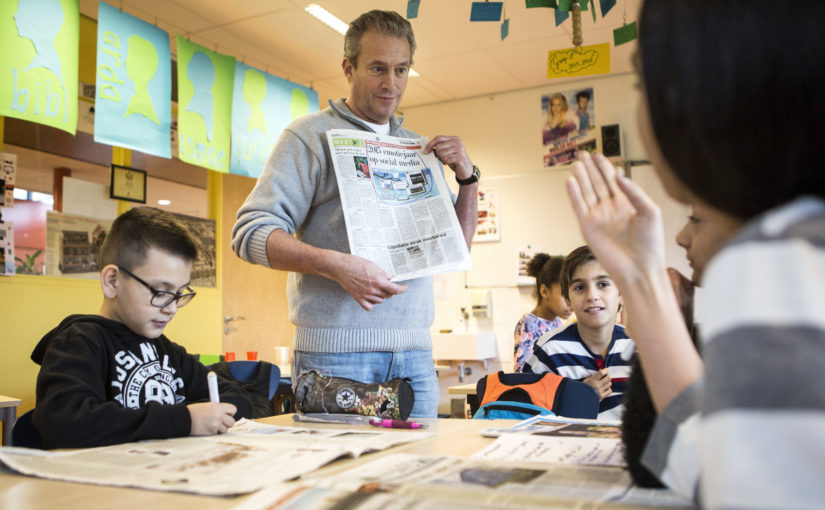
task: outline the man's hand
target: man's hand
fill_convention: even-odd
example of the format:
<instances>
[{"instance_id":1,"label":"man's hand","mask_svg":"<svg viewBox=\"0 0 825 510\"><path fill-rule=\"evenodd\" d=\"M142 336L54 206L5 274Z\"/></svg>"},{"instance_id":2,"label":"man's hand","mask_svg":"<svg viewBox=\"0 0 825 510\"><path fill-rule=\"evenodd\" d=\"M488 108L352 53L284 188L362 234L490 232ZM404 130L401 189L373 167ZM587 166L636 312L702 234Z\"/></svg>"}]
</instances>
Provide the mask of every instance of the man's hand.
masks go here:
<instances>
[{"instance_id":1,"label":"man's hand","mask_svg":"<svg viewBox=\"0 0 825 510\"><path fill-rule=\"evenodd\" d=\"M359 304L363 308L368 311L372 310L374 306L395 295L405 292L409 286L392 282L384 271L376 264L366 259L351 254L341 254L338 269L333 277Z\"/></svg>"},{"instance_id":2,"label":"man's hand","mask_svg":"<svg viewBox=\"0 0 825 510\"><path fill-rule=\"evenodd\" d=\"M599 396L600 401L609 396L612 392L612 379L609 374L608 370L604 368L591 376L583 380L583 382L594 388Z\"/></svg>"},{"instance_id":3,"label":"man's hand","mask_svg":"<svg viewBox=\"0 0 825 510\"><path fill-rule=\"evenodd\" d=\"M191 420L191 426L190 435L200 436L205 435L222 434L235 424L234 415L237 410L235 405L228 403L219 403L205 402L207 403L188 404L187 408L190 414Z\"/></svg>"},{"instance_id":4,"label":"man's hand","mask_svg":"<svg viewBox=\"0 0 825 510\"><path fill-rule=\"evenodd\" d=\"M473 170L473 165L468 156L465 148L462 142L458 136L449 136L439 135L430 140L423 150L425 154L434 151L437 158L444 164L450 167L454 172L458 179L465 179L471 177Z\"/></svg>"}]
</instances>

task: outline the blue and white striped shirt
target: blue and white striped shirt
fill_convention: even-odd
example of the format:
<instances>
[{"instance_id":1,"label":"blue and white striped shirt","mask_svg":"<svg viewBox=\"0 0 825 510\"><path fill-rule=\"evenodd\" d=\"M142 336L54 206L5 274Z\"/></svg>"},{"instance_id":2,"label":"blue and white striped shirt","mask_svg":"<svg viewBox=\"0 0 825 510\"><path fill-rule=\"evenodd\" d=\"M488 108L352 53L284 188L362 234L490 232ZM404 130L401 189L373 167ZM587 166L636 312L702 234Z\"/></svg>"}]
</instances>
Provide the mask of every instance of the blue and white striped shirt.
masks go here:
<instances>
[{"instance_id":1,"label":"blue and white striped shirt","mask_svg":"<svg viewBox=\"0 0 825 510\"><path fill-rule=\"evenodd\" d=\"M549 332L539 338L534 347L533 354L523 366L522 372L531 373L551 372L571 379L582 380L589 377L603 368L608 368L611 379L612 393L600 402L599 420L620 420L624 409L623 403L625 390L630 372L630 359L625 360L622 355L634 342L627 337L625 329L617 324L614 328L606 359L592 351L584 342L579 333L577 323L573 323L565 329Z\"/></svg>"}]
</instances>

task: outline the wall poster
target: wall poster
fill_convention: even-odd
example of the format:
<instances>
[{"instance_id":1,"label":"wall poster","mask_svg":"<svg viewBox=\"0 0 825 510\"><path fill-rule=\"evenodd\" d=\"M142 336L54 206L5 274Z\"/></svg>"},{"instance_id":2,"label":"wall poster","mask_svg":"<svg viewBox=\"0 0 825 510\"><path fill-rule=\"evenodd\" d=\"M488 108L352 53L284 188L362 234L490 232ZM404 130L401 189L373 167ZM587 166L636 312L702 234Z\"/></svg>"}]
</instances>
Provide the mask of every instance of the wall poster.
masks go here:
<instances>
[{"instance_id":1,"label":"wall poster","mask_svg":"<svg viewBox=\"0 0 825 510\"><path fill-rule=\"evenodd\" d=\"M473 242L489 242L500 241L500 223L499 210L500 204L498 190L485 190L479 189L478 196L478 224Z\"/></svg>"},{"instance_id":2,"label":"wall poster","mask_svg":"<svg viewBox=\"0 0 825 510\"><path fill-rule=\"evenodd\" d=\"M593 88L588 87L542 95L541 100L541 109L543 117L542 131L543 155L543 166L554 166L564 164L573 160L577 151L585 150L594 153L596 149L596 130Z\"/></svg>"}]
</instances>

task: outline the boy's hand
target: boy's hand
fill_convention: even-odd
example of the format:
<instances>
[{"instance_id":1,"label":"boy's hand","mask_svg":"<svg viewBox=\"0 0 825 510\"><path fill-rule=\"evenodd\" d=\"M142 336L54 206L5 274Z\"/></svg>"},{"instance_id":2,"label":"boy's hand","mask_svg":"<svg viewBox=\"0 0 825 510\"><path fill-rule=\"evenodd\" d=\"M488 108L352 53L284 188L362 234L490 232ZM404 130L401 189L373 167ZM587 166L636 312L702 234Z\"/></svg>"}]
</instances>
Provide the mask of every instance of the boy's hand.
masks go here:
<instances>
[{"instance_id":1,"label":"boy's hand","mask_svg":"<svg viewBox=\"0 0 825 510\"><path fill-rule=\"evenodd\" d=\"M583 380L583 382L594 388L599 396L599 400L601 401L612 393L612 380L607 369L606 368L597 372L591 376Z\"/></svg>"},{"instance_id":2,"label":"boy's hand","mask_svg":"<svg viewBox=\"0 0 825 510\"><path fill-rule=\"evenodd\" d=\"M191 426L190 435L209 435L225 433L235 423L234 416L237 410L235 405L228 403L218 403L207 402L203 403L191 404L187 406L191 419Z\"/></svg>"}]
</instances>

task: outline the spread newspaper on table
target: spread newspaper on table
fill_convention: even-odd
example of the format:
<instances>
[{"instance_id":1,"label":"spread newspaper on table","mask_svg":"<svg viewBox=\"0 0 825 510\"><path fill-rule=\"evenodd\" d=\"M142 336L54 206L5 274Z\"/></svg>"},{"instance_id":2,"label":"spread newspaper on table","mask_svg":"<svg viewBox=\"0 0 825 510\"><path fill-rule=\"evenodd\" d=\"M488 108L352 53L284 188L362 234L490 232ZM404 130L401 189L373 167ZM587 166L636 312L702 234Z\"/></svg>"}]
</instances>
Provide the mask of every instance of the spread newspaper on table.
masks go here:
<instances>
[{"instance_id":1,"label":"spread newspaper on table","mask_svg":"<svg viewBox=\"0 0 825 510\"><path fill-rule=\"evenodd\" d=\"M395 282L437 274L471 269L471 261L462 230L457 218L448 188L434 153L424 154L423 149L427 142L426 138L401 138L361 131L336 129L326 132L339 189L351 253L377 263Z\"/></svg>"},{"instance_id":2,"label":"spread newspaper on table","mask_svg":"<svg viewBox=\"0 0 825 510\"><path fill-rule=\"evenodd\" d=\"M506 508L567 509L634 508L641 507L668 508L692 508L692 503L667 490L641 488L634 486L627 471L616 468L574 465L519 462L487 461L450 456L398 453L383 456L352 469L329 475L310 475L293 484L273 484L236 506L234 510L340 509L357 510L403 509L420 510L448 508L452 510Z\"/></svg>"},{"instance_id":3,"label":"spread newspaper on table","mask_svg":"<svg viewBox=\"0 0 825 510\"><path fill-rule=\"evenodd\" d=\"M403 431L350 429L313 429L267 425L240 419L227 434L179 438L128 443L105 447L49 451L10 447L0 448L0 460L9 467L23 474L58 480L219 496L242 494L254 491L274 482L293 479L318 468L340 457L358 457L363 453L432 437L433 433L425 431Z\"/></svg>"},{"instance_id":4,"label":"spread newspaper on table","mask_svg":"<svg viewBox=\"0 0 825 510\"><path fill-rule=\"evenodd\" d=\"M489 437L498 436L497 440L483 450L472 455L473 459L520 461L578 464L625 467L622 449L620 422L568 418L564 417L537 415L507 428L481 430L481 434Z\"/></svg>"}]
</instances>

